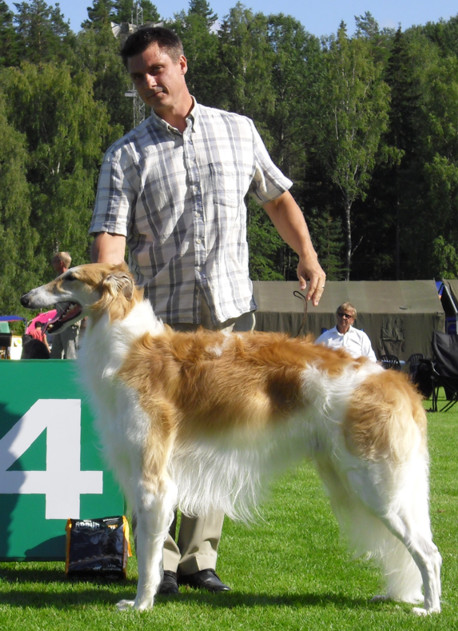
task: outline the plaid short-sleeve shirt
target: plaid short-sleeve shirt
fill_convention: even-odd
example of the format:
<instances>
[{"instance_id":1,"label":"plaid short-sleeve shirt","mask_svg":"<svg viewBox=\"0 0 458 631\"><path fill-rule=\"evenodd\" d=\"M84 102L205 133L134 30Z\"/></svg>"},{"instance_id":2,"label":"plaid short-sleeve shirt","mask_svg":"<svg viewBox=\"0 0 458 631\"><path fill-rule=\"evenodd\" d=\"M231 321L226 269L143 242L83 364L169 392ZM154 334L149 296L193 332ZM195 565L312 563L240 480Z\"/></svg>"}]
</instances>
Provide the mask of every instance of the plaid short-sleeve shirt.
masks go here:
<instances>
[{"instance_id":1,"label":"plaid short-sleeve shirt","mask_svg":"<svg viewBox=\"0 0 458 631\"><path fill-rule=\"evenodd\" d=\"M170 324L200 323L200 292L204 295L216 324L256 309L249 276L245 196L250 192L261 204L278 197L293 184L273 163L252 121L245 117L194 103L183 134L154 114L110 147L105 155L100 174L95 207L90 229L91 233L106 232L126 236L130 266L138 284L144 287L145 295L151 302L156 314Z\"/></svg>"}]
</instances>

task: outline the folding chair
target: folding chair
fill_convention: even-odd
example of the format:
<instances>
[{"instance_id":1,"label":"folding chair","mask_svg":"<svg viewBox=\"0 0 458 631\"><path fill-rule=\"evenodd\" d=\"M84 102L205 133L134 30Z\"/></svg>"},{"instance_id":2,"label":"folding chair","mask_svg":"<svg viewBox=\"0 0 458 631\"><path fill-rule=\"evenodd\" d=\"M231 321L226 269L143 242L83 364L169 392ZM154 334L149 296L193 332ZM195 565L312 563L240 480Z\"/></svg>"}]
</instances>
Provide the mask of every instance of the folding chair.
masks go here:
<instances>
[{"instance_id":1,"label":"folding chair","mask_svg":"<svg viewBox=\"0 0 458 631\"><path fill-rule=\"evenodd\" d=\"M417 371L421 361L424 359L424 355L421 353L415 353L411 355L410 355L407 361L409 375L414 381L414 377Z\"/></svg>"},{"instance_id":2,"label":"folding chair","mask_svg":"<svg viewBox=\"0 0 458 631\"><path fill-rule=\"evenodd\" d=\"M423 354L419 353L415 353L410 356L407 361L409 378L415 385L424 398L428 399L432 396L433 390L433 363L431 359L425 358Z\"/></svg>"},{"instance_id":3,"label":"folding chair","mask_svg":"<svg viewBox=\"0 0 458 631\"><path fill-rule=\"evenodd\" d=\"M432 362L433 366L432 377L433 386L432 399L432 411L438 411L438 397L440 388L444 388L447 402L441 409L441 413L447 411L458 402L458 335L445 333L438 331L434 331L432 339Z\"/></svg>"}]
</instances>

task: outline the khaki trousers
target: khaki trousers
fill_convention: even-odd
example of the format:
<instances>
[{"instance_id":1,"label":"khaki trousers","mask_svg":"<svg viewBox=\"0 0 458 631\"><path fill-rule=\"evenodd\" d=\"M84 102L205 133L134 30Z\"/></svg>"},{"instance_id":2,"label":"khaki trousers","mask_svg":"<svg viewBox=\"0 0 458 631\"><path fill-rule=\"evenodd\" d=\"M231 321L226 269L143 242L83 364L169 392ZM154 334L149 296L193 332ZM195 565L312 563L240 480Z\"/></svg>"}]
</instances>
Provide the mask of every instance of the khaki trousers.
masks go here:
<instances>
[{"instance_id":1,"label":"khaki trousers","mask_svg":"<svg viewBox=\"0 0 458 631\"><path fill-rule=\"evenodd\" d=\"M210 511L205 517L188 517L182 514L179 520L175 517L164 545L163 556L163 569L168 571L177 572L183 575L190 574L206 569L216 569L217 552L223 527L224 515L223 511ZM254 329L255 321L255 316L254 312L244 314L238 318L232 319L216 327L212 324L209 308L203 299L202 301L201 310L202 315L201 326L210 329L222 329L234 324L233 331L248 331ZM185 324L173 326L176 330L189 331L197 329L197 325ZM178 534L176 529L179 521Z\"/></svg>"}]
</instances>

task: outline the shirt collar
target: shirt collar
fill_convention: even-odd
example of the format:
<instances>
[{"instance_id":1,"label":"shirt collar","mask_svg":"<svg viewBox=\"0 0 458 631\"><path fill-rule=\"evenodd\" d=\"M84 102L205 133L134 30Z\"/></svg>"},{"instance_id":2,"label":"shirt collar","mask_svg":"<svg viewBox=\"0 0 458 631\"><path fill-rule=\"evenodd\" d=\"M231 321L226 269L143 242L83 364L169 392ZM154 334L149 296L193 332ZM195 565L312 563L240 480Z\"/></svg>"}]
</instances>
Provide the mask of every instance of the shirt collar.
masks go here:
<instances>
[{"instance_id":1,"label":"shirt collar","mask_svg":"<svg viewBox=\"0 0 458 631\"><path fill-rule=\"evenodd\" d=\"M353 328L351 324L347 332L346 333L342 333L337 329L337 325L335 328L336 332L339 336L343 337L347 334L351 332Z\"/></svg>"},{"instance_id":2,"label":"shirt collar","mask_svg":"<svg viewBox=\"0 0 458 631\"><path fill-rule=\"evenodd\" d=\"M150 118L154 125L175 134L181 134L178 130L156 114L156 113L152 108ZM194 96L191 95L193 101L193 105L186 119L191 121L191 125L193 130L197 119L199 115L199 106Z\"/></svg>"}]
</instances>

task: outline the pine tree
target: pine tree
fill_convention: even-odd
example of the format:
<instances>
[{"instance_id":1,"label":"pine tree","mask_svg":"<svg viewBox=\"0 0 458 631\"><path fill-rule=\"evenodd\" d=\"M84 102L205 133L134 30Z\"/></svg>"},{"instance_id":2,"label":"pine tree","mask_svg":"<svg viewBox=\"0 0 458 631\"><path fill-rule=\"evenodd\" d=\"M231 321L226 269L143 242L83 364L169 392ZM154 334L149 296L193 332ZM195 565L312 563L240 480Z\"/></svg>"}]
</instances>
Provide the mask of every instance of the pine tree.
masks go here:
<instances>
[{"instance_id":1,"label":"pine tree","mask_svg":"<svg viewBox=\"0 0 458 631\"><path fill-rule=\"evenodd\" d=\"M64 17L57 4L53 9L43 0L31 0L31 3L23 2L15 5L17 9L17 13L14 18L17 25L16 31L18 36L21 53L20 61L25 60L37 64L53 61L60 62L65 60L70 53L74 40L74 36L68 24L64 21Z\"/></svg>"},{"instance_id":2,"label":"pine tree","mask_svg":"<svg viewBox=\"0 0 458 631\"><path fill-rule=\"evenodd\" d=\"M15 66L19 61L19 53L20 47L19 38L13 24L13 14L3 0L0 0L0 66Z\"/></svg>"}]
</instances>

